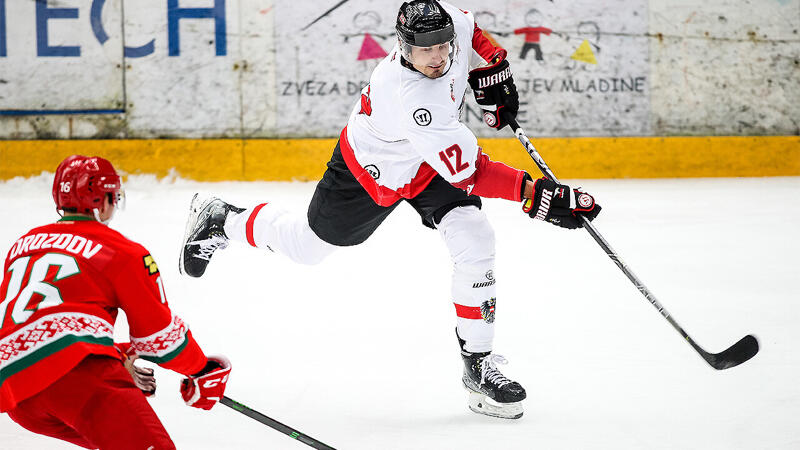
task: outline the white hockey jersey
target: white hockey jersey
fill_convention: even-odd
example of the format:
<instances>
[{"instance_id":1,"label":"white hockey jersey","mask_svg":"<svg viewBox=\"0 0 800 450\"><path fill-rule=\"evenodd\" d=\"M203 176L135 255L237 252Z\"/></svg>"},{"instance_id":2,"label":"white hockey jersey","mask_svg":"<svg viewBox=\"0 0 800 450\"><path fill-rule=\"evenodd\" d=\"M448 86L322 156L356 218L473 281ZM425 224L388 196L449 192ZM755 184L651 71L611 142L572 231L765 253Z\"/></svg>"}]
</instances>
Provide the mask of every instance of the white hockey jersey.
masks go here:
<instances>
[{"instance_id":1,"label":"white hockey jersey","mask_svg":"<svg viewBox=\"0 0 800 450\"><path fill-rule=\"evenodd\" d=\"M403 198L412 198L421 192L437 174L452 184L468 179L475 173L479 150L476 137L459 119L466 90L469 71L484 66L499 49L493 46L476 25L473 15L444 2L439 2L453 19L456 36L457 48L447 70L440 78L432 79L401 65L401 55L397 44L378 65L371 75L369 85L363 89L360 101L356 103L340 139L340 145L346 165L378 205L388 206Z\"/></svg>"}]
</instances>

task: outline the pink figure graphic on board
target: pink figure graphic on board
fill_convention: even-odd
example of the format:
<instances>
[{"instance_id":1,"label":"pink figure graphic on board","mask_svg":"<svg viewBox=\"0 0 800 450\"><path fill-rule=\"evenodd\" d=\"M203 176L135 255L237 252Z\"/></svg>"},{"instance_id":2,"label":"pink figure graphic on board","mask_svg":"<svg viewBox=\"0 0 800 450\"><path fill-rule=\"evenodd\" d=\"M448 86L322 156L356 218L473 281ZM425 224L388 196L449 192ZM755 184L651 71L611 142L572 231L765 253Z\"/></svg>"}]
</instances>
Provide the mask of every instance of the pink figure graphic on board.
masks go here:
<instances>
[{"instance_id":1,"label":"pink figure graphic on board","mask_svg":"<svg viewBox=\"0 0 800 450\"><path fill-rule=\"evenodd\" d=\"M388 54L376 39L385 39L394 35L394 33L383 35L376 32L381 23L381 19L378 13L374 11L363 11L356 14L353 18L353 23L354 27L358 32L344 35L344 42L348 42L351 37L363 36L363 40L356 60L361 61L384 58Z\"/></svg>"},{"instance_id":2,"label":"pink figure graphic on board","mask_svg":"<svg viewBox=\"0 0 800 450\"><path fill-rule=\"evenodd\" d=\"M362 60L377 59L384 58L388 54L373 37L369 33L365 33L364 38L357 60L361 61Z\"/></svg>"}]
</instances>

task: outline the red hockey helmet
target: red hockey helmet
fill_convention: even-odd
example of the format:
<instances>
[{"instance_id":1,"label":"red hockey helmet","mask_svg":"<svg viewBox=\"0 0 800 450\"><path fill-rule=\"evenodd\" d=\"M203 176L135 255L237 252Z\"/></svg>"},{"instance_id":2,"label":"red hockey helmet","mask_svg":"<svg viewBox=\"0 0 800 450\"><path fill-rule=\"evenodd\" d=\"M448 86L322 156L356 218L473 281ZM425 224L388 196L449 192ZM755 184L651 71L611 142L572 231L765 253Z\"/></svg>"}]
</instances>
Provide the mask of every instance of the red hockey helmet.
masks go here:
<instances>
[{"instance_id":1,"label":"red hockey helmet","mask_svg":"<svg viewBox=\"0 0 800 450\"><path fill-rule=\"evenodd\" d=\"M60 163L56 171L52 191L53 197L58 210L88 214L93 214L95 209L101 208L106 195L110 194L114 205L119 206L124 197L120 178L113 166L108 160L100 157L88 157L81 155L73 155L68 157Z\"/></svg>"}]
</instances>

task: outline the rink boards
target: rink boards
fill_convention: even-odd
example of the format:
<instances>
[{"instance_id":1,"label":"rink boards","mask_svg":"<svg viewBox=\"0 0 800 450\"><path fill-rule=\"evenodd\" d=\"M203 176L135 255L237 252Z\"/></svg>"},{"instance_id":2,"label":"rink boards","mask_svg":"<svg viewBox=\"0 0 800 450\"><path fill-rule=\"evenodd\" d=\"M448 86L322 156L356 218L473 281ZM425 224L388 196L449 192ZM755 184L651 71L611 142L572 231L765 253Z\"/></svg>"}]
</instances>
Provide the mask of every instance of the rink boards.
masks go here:
<instances>
[{"instance_id":1,"label":"rink boards","mask_svg":"<svg viewBox=\"0 0 800 450\"><path fill-rule=\"evenodd\" d=\"M159 177L178 176L199 181L252 180L277 181L314 180L320 177L336 143L336 139L154 139L150 140L38 140L4 141L0 144L0 179L33 176L45 171L52 172L63 158L72 154L96 155L108 158L125 174L153 174ZM765 137L636 137L614 138L540 138L532 141L559 178L659 178L769 176L800 176L800 136L769 136ZM534 173L538 171L516 138L502 139L479 139L479 144L491 158Z\"/></svg>"}]
</instances>

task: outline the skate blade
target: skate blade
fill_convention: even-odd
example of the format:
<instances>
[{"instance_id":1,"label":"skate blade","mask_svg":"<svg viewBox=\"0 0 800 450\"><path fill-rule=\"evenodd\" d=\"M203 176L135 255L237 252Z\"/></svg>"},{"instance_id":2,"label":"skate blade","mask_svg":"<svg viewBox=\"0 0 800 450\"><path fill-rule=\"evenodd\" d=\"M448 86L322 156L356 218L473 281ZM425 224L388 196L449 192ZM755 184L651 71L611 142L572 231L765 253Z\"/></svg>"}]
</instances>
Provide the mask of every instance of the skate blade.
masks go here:
<instances>
[{"instance_id":1,"label":"skate blade","mask_svg":"<svg viewBox=\"0 0 800 450\"><path fill-rule=\"evenodd\" d=\"M470 392L469 401L469 409L476 413L498 418L511 419L518 419L522 417L523 413L522 402L508 403L499 403L492 400L481 393L474 392Z\"/></svg>"},{"instance_id":2,"label":"skate blade","mask_svg":"<svg viewBox=\"0 0 800 450\"><path fill-rule=\"evenodd\" d=\"M187 275L184 270L184 251L191 234L197 222L197 218L206 205L211 202L214 198L213 196L203 199L200 198L199 193L195 193L190 203L189 212L185 228L185 232L182 241L179 253L179 273L182 275Z\"/></svg>"}]
</instances>

